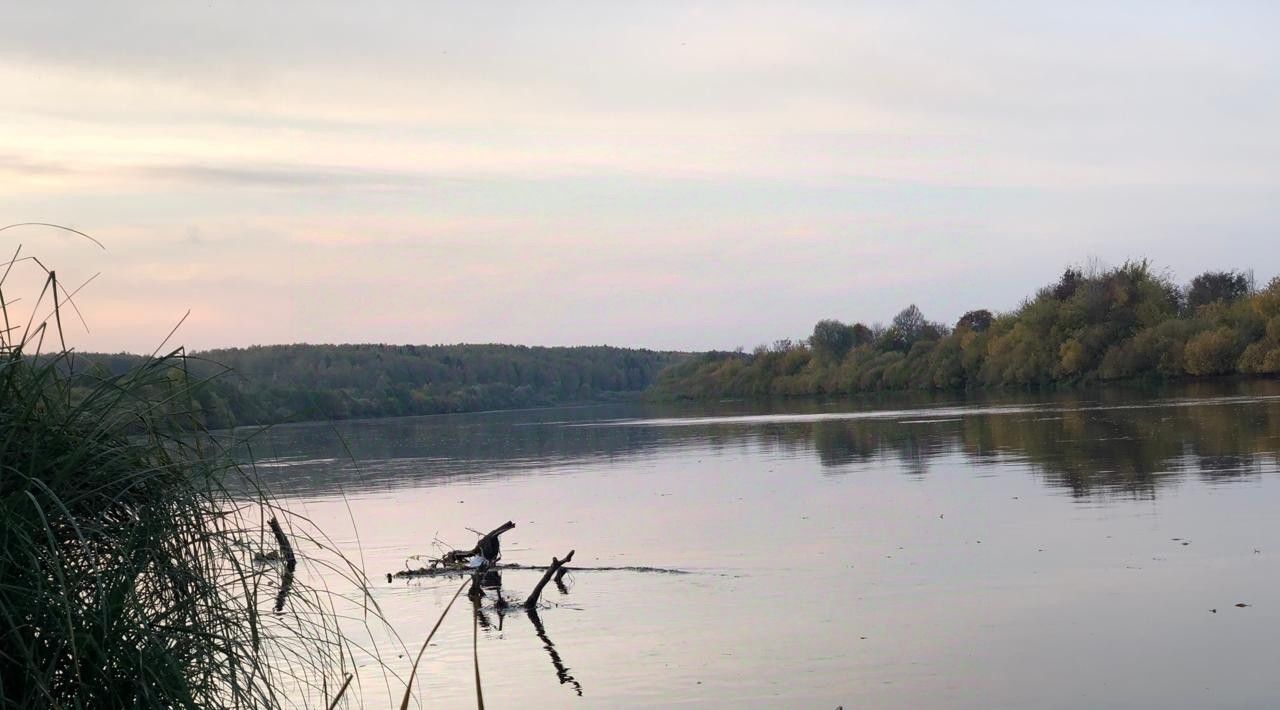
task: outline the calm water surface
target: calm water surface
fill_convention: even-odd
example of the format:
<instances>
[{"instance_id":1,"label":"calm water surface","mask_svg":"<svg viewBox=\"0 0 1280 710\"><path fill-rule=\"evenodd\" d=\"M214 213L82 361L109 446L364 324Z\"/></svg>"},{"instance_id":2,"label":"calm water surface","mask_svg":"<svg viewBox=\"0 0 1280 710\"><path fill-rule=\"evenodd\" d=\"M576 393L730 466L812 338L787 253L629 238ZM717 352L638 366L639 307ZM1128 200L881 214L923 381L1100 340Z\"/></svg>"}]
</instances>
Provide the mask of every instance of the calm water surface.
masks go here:
<instances>
[{"instance_id":1,"label":"calm water surface","mask_svg":"<svg viewBox=\"0 0 1280 710\"><path fill-rule=\"evenodd\" d=\"M635 405L288 426L272 430L256 444L265 476L289 508L313 519L361 564L373 583L374 598L413 653L460 582L446 579L384 580L415 554L435 554L433 539L468 548L475 535L510 519L518 526L504 537L504 561L543 565L573 549L583 567L654 567L688 572L578 571L566 578L567 594L549 586L539 619L482 605L479 657L489 707L745 707L882 708L1275 707L1280 701L1275 649L1280 631L1280 382L1218 390L1184 390L1151 395L1109 391L1044 398L945 400L904 406L858 402L661 408ZM432 707L475 707L471 662L473 608L464 596L446 620L420 670L419 690ZM522 597L541 573L508 569L501 580L509 596ZM402 673L410 665L404 649L382 634L377 650ZM359 690L367 706L387 706L388 688L370 679Z\"/></svg>"}]
</instances>

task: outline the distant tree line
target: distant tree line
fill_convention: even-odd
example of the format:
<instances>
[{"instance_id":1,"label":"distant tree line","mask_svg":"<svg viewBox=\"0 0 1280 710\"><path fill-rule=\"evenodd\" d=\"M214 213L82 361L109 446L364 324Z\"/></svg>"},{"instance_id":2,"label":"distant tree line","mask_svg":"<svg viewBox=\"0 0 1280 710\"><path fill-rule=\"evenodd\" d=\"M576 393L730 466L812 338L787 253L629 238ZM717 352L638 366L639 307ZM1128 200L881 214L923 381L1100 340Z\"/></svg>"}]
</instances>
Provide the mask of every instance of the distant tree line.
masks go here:
<instances>
[{"instance_id":1,"label":"distant tree line","mask_svg":"<svg viewBox=\"0 0 1280 710\"><path fill-rule=\"evenodd\" d=\"M782 340L748 353L709 352L674 364L659 376L654 392L666 397L705 398L831 394L910 389L956 389L997 386L1034 386L1142 378L1162 380L1226 374L1273 375L1280 373L1280 276L1257 290L1250 274L1238 271L1206 272L1182 287L1154 271L1146 261L1137 261L1088 274L1074 267L1009 313L996 314L983 308L965 313L953 327L927 320L915 305L905 308L887 326L821 320L805 343Z\"/></svg>"},{"instance_id":2,"label":"distant tree line","mask_svg":"<svg viewBox=\"0 0 1280 710\"><path fill-rule=\"evenodd\" d=\"M187 361L191 379L198 383L188 404L209 427L302 421L430 414L516 408L614 400L634 396L651 385L660 370L684 357L679 353L609 347L533 347L506 345L311 345L301 344L213 350L195 353ZM132 354L88 354L78 356L77 376L86 391L101 375L126 373L143 358Z\"/></svg>"}]
</instances>

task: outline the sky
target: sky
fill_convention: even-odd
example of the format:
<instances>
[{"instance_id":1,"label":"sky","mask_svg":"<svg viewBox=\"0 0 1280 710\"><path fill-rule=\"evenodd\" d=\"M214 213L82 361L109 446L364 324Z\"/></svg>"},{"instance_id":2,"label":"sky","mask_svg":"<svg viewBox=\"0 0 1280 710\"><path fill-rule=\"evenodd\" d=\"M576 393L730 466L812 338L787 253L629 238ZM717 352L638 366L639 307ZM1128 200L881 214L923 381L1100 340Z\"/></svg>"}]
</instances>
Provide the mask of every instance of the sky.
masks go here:
<instances>
[{"instance_id":1,"label":"sky","mask_svg":"<svg viewBox=\"0 0 1280 710\"><path fill-rule=\"evenodd\" d=\"M584 2L458 3L402 2L0 2L0 223L51 222L82 230L105 244L105 251L74 235L34 227L0 231L0 251L36 255L72 287L99 273L75 298L87 324L66 327L69 343L82 350L151 352L190 310L172 342L195 348L298 342L605 344L687 350L726 349L806 336L818 318L882 322L913 302L930 318L950 322L969 309L1009 310L1072 264L1147 258L1181 283L1207 269L1250 268L1263 283L1280 269L1280 43L1273 41L1279 7L1271 3ZM4 292L32 291L31 278L14 275Z\"/></svg>"}]
</instances>

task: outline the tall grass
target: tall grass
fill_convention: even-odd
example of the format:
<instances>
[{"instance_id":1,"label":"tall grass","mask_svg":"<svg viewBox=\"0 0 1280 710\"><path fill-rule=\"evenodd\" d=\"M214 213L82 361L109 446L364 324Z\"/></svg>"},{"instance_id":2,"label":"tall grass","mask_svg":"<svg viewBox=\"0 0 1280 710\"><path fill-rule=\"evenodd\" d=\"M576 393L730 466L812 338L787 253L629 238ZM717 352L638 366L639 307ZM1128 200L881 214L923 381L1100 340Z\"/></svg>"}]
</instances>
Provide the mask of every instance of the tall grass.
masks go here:
<instances>
[{"instance_id":1,"label":"tall grass","mask_svg":"<svg viewBox=\"0 0 1280 710\"><path fill-rule=\"evenodd\" d=\"M343 599L309 583L303 567L275 612L284 571L255 554L278 547L267 520L278 516L302 550L324 545L324 538L275 505L248 469L235 463L191 414L191 382L182 350L151 357L129 373L112 377L83 366L62 342L61 323L71 295L43 265L15 257L0 267L0 611L0 706L85 708L258 707L328 707L353 671L353 646L338 626ZM15 262L44 273L43 287L25 319L14 318L3 288ZM360 571L340 563L333 569L363 588ZM58 343L51 353L39 352L45 341Z\"/></svg>"}]
</instances>

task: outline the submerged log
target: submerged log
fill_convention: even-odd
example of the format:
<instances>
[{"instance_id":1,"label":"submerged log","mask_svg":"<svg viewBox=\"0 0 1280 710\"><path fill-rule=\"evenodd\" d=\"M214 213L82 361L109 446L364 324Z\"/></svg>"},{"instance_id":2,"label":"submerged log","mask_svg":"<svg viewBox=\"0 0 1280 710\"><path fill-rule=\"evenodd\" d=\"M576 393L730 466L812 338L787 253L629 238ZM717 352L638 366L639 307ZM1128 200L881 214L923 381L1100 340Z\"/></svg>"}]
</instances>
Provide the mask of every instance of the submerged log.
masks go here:
<instances>
[{"instance_id":1,"label":"submerged log","mask_svg":"<svg viewBox=\"0 0 1280 710\"><path fill-rule=\"evenodd\" d=\"M551 565L547 569L542 578L527 599L524 605L526 609L535 608L542 592L545 586L560 569L572 559L575 551L571 550L566 557L562 560L553 557Z\"/></svg>"},{"instance_id":2,"label":"submerged log","mask_svg":"<svg viewBox=\"0 0 1280 710\"><path fill-rule=\"evenodd\" d=\"M454 550L447 553L440 559L445 566L464 566L470 558L479 555L489 564L496 562L500 557L500 535L515 527L515 522L509 521L481 537L473 549L467 550Z\"/></svg>"},{"instance_id":3,"label":"submerged log","mask_svg":"<svg viewBox=\"0 0 1280 710\"><path fill-rule=\"evenodd\" d=\"M680 569L643 566L571 566L566 565L559 568L559 572L624 572L679 575L692 574L688 571ZM441 567L438 560L433 560L433 566L414 569L404 569L388 574L390 583L394 578L410 578L465 575L471 574L474 570L466 567ZM528 565L517 563L499 563L490 565L490 569L503 570L544 571L552 568L544 565ZM563 581L563 576L557 572L557 576Z\"/></svg>"},{"instance_id":4,"label":"submerged log","mask_svg":"<svg viewBox=\"0 0 1280 710\"><path fill-rule=\"evenodd\" d=\"M395 578L403 578L456 574L466 574L478 570L482 571L496 567L501 555L500 535L516 527L514 522L508 521L481 537L473 548L466 550L451 550L445 553L439 558L428 558L428 566L412 569L406 569L386 574L389 583ZM474 559L479 556L479 564L475 564Z\"/></svg>"}]
</instances>

